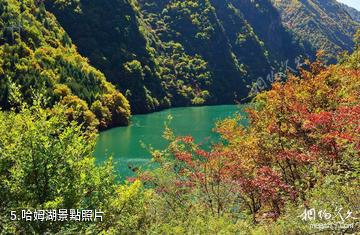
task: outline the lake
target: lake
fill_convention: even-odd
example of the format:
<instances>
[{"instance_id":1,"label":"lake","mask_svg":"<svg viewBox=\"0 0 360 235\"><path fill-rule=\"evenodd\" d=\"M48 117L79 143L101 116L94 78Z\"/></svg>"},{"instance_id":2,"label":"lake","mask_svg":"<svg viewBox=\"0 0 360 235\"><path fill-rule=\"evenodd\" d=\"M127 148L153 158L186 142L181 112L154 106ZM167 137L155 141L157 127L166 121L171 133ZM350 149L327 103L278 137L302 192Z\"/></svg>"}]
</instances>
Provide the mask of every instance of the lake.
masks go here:
<instances>
[{"instance_id":1,"label":"lake","mask_svg":"<svg viewBox=\"0 0 360 235\"><path fill-rule=\"evenodd\" d=\"M194 107L174 108L154 113L142 115L133 115L130 126L111 129L100 133L95 150L95 156L98 162L102 162L112 155L114 162L116 171L123 177L133 175L128 165L137 166L141 166L147 163L151 157L149 152L144 146L150 146L156 149L165 149L168 143L162 136L165 124L170 116L172 117L169 127L173 130L176 135L183 136L189 135L193 136L197 143L200 143L205 146L209 146L213 142L219 139L216 133L211 131L215 126L216 121L235 115L237 113L244 114L245 105L222 105L218 106L210 106Z\"/></svg>"}]
</instances>

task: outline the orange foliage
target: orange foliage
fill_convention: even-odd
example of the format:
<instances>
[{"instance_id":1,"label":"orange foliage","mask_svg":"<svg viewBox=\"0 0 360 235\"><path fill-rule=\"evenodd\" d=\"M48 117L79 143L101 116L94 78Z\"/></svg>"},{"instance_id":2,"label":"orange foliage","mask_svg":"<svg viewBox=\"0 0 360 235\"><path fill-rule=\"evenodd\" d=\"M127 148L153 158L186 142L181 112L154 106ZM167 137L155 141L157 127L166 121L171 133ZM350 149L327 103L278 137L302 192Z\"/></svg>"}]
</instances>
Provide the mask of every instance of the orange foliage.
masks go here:
<instances>
[{"instance_id":1,"label":"orange foliage","mask_svg":"<svg viewBox=\"0 0 360 235\"><path fill-rule=\"evenodd\" d=\"M169 160L173 163L171 170L175 172L175 184L178 189L177 193L189 193L198 190L204 198L204 204L213 211L220 213L230 207L229 200L230 195L239 199L253 216L254 222L262 215L271 215L272 219L278 217L286 200L305 200L307 191L329 173L336 174L339 170L348 171L352 169L353 159L359 157L360 143L360 113L359 94L360 72L357 66L335 65L327 68L319 61L307 65L310 70L301 70L299 76L290 75L286 83L278 82L274 83L272 89L257 96L252 106L247 110L250 123L248 127L239 126L239 118L229 118L217 124L216 129L223 139L221 143L214 145L210 151L205 151L195 144L191 137L183 137L175 139L167 150L163 157L156 157L157 161L164 167ZM161 192L167 192L165 186L160 186L157 181L155 185L162 189Z\"/></svg>"}]
</instances>

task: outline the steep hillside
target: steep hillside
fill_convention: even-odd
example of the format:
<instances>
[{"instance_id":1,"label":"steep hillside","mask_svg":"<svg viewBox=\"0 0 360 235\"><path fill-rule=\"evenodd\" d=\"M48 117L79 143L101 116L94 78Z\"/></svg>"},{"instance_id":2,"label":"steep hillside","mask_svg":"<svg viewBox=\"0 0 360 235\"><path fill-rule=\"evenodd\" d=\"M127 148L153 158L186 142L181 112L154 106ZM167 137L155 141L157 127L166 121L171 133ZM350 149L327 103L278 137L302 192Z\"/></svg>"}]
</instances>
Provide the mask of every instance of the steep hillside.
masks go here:
<instances>
[{"instance_id":1,"label":"steep hillside","mask_svg":"<svg viewBox=\"0 0 360 235\"><path fill-rule=\"evenodd\" d=\"M304 40L308 40L315 48L323 50L329 54L329 58L335 58L338 53L344 50L348 50L351 51L354 45L352 39L356 31L360 26L358 22L354 21L342 5L335 0L272 0L274 6L278 8L281 14L283 22L287 27L295 32L298 36Z\"/></svg>"},{"instance_id":2,"label":"steep hillside","mask_svg":"<svg viewBox=\"0 0 360 235\"><path fill-rule=\"evenodd\" d=\"M289 65L294 67L299 56L313 58L314 49L323 49L333 55L345 49L350 50L353 45L352 37L359 25L352 19L343 6L334 1L312 0L296 0L292 1L268 0L93 0L45 0L45 8L42 1L30 1L22 2L2 0L2 34L1 45L3 78L1 82L4 91L1 95L1 106L7 109L16 106L12 100L14 90L20 89L27 103L33 101L31 89L44 90L46 96L51 97L50 104L60 101L74 105L83 100L80 113L87 111L89 120L95 119L90 115L96 115L102 128L128 123L129 114L128 99L133 113L147 113L170 107L194 105L230 103L247 100L251 85L261 77L268 77L273 71ZM105 77L126 96L124 97L105 81ZM103 108L108 103L115 105L117 101L122 108L111 107ZM112 96L105 98L105 94L117 94ZM282 19L278 11L273 4L281 11ZM125 118L115 118L118 114ZM286 22L286 29L281 21ZM80 99L75 102L75 96Z\"/></svg>"},{"instance_id":3,"label":"steep hillside","mask_svg":"<svg viewBox=\"0 0 360 235\"><path fill-rule=\"evenodd\" d=\"M79 55L66 32L59 26L54 16L46 11L43 5L33 1L0 0L0 107L5 110L12 108L18 109L25 102L31 105L35 102L42 102L44 106L51 107L56 101L68 106L67 114L70 119L74 119L91 127L107 128L120 125L125 125L129 123L130 113L129 103L123 95L107 82L103 74L89 65L87 59Z\"/></svg>"},{"instance_id":4,"label":"steep hillside","mask_svg":"<svg viewBox=\"0 0 360 235\"><path fill-rule=\"evenodd\" d=\"M246 87L259 77L269 74L272 66L277 67L278 63L289 61L293 66L296 56L313 53L309 48L302 45L282 26L280 16L269 0L253 1L248 0L236 1L232 0L176 1L158 1L154 0L150 1L140 0L141 9L147 21L163 41L175 41L181 43L184 47L186 52L192 54L196 53L201 55L209 64L210 69L213 69L215 88L224 88L224 79L233 88L233 80L238 89L235 93L239 99L246 97L248 91ZM235 66L241 74L233 70ZM264 25L264 19L268 23ZM220 94L224 92L220 90Z\"/></svg>"},{"instance_id":5,"label":"steep hillside","mask_svg":"<svg viewBox=\"0 0 360 235\"><path fill-rule=\"evenodd\" d=\"M139 17L134 9L133 5L127 0L96 0L92 1L48 1L47 8L56 15L61 24L70 35L79 49L79 52L89 58L91 63L103 72L109 80L125 93L131 104L132 110L136 113L142 113L154 111L163 105L164 92L161 86L153 54L154 49L150 48L144 33L146 26L141 24Z\"/></svg>"},{"instance_id":6,"label":"steep hillside","mask_svg":"<svg viewBox=\"0 0 360 235\"><path fill-rule=\"evenodd\" d=\"M242 100L248 96L249 88L258 77L265 76L271 72L272 67L279 67L282 61L294 61L296 56L313 53L306 49L288 32L283 28L279 15L268 0L253 1L249 0L233 1L207 0L193 1L167 0L163 1L155 0L130 0L56 1L47 2L47 9L53 12L79 48L80 52L89 58L91 63L105 74L128 98L135 113L144 113L172 106L229 103ZM263 18L269 23L264 25Z\"/></svg>"},{"instance_id":7,"label":"steep hillside","mask_svg":"<svg viewBox=\"0 0 360 235\"><path fill-rule=\"evenodd\" d=\"M206 61L211 72L211 83L210 87L212 94L213 102L217 103L222 102L233 102L237 94L246 94L246 84L244 79L247 73L233 54L232 49L224 29L218 19L214 8L209 1L205 0L197 1L158 1L139 1L140 7L145 19L156 33L156 34L165 45L179 43L183 48L185 54L192 56L198 56Z\"/></svg>"},{"instance_id":8,"label":"steep hillside","mask_svg":"<svg viewBox=\"0 0 360 235\"><path fill-rule=\"evenodd\" d=\"M352 18L354 20L360 23L360 11L359 11L356 9L345 4L341 4L341 5L347 12Z\"/></svg>"}]
</instances>

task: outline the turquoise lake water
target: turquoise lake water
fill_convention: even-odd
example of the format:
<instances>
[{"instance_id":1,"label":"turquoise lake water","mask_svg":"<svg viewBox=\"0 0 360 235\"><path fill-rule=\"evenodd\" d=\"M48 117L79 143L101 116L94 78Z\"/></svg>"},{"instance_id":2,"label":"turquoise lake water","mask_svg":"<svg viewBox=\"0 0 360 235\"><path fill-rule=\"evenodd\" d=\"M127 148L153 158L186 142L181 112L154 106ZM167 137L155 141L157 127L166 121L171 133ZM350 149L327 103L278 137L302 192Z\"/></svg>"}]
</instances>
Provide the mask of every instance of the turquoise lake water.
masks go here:
<instances>
[{"instance_id":1,"label":"turquoise lake water","mask_svg":"<svg viewBox=\"0 0 360 235\"><path fill-rule=\"evenodd\" d=\"M168 143L162 136L164 130L164 126L170 115L172 119L169 126L176 135L182 136L189 135L193 136L196 142L208 146L213 142L219 139L217 135L212 131L217 121L236 114L237 113L244 114L245 105L223 105L219 106L188 107L182 108L174 108L154 113L142 115L134 115L130 126L116 128L102 132L98 138L95 152L95 156L98 162L102 162L112 155L115 165L115 169L122 177L132 175L132 171L129 169L129 165L137 167L145 165L149 161L151 157L148 150L144 146L150 146L156 149L165 149Z\"/></svg>"}]
</instances>

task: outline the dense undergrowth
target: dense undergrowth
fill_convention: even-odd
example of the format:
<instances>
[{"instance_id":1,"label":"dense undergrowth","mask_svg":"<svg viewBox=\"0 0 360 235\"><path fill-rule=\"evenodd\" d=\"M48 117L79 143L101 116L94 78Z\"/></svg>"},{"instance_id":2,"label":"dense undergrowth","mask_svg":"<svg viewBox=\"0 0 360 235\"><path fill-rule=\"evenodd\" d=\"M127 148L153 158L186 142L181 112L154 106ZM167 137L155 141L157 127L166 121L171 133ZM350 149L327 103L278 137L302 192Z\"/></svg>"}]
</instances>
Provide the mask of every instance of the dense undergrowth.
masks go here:
<instances>
[{"instance_id":1,"label":"dense undergrowth","mask_svg":"<svg viewBox=\"0 0 360 235\"><path fill-rule=\"evenodd\" d=\"M0 116L0 229L2 234L16 233L47 233L153 234L267 234L359 233L359 190L360 162L359 154L360 142L359 103L360 51L357 37L357 48L353 54L344 56L339 64L327 67L319 60L307 64L298 76L290 75L287 82L274 82L272 89L258 95L248 110L249 127L238 125L240 117L228 118L216 124L215 131L221 135L222 141L214 145L210 151L205 151L189 137L176 137L167 127L164 136L172 142L166 150L152 150L153 160L160 166L151 171L138 172L138 177L130 179L124 184L115 183L111 161L102 166L96 166L93 154L96 134L93 130L84 128L66 118L67 107L59 103L50 109L44 108L42 102L36 102L30 107L24 103L18 108L19 113L1 111ZM105 212L103 222L58 222L46 223L18 221L10 221L10 210L31 209L82 208L98 209ZM352 228L344 229L332 227L321 230L314 228L311 224L336 223L353 224ZM308 218L307 210L316 210L316 216Z\"/></svg>"},{"instance_id":2,"label":"dense undergrowth","mask_svg":"<svg viewBox=\"0 0 360 235\"><path fill-rule=\"evenodd\" d=\"M0 107L6 110L17 109L25 102L31 105L34 101L40 99L36 96L41 93L47 100L48 108L59 102L67 106L67 115L70 120L76 120L80 123L86 122L86 127L103 129L121 125L128 125L130 117L130 108L128 100L111 84L107 82L104 75L89 64L88 60L80 55L68 35L59 25L55 17L44 9L44 5L40 2L30 1L0 0Z\"/></svg>"}]
</instances>

